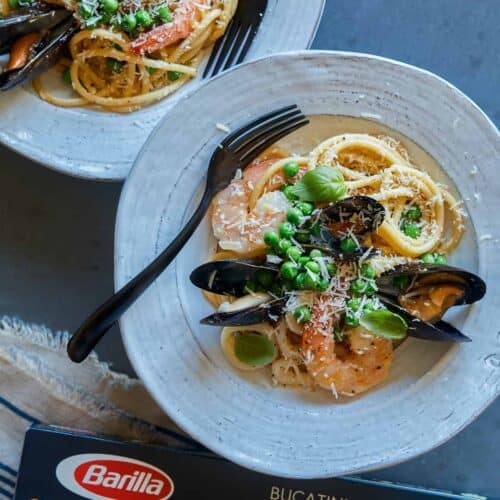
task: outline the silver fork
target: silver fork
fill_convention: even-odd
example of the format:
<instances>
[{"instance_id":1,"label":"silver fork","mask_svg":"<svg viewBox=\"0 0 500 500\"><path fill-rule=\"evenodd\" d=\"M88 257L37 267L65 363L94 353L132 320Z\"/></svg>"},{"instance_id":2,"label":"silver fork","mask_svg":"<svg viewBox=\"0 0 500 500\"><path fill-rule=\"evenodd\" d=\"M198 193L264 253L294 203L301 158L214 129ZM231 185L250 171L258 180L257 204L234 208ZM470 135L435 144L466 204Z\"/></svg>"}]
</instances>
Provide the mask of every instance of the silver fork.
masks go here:
<instances>
[{"instance_id":1,"label":"silver fork","mask_svg":"<svg viewBox=\"0 0 500 500\"><path fill-rule=\"evenodd\" d=\"M215 150L209 163L204 193L198 207L181 231L163 252L141 272L90 315L72 336L68 344L67 351L70 358L75 362L83 361L111 327L120 317L171 263L189 239L205 215L214 196L220 191L229 185L238 169L242 169L272 144L297 129L304 126L309 122L295 104L264 115L243 126L227 136Z\"/></svg>"},{"instance_id":2,"label":"silver fork","mask_svg":"<svg viewBox=\"0 0 500 500\"><path fill-rule=\"evenodd\" d=\"M242 62L249 50L257 32L267 7L268 0L239 0L237 9L223 36L215 43L209 60L203 74L203 79L212 77L225 70Z\"/></svg>"}]
</instances>

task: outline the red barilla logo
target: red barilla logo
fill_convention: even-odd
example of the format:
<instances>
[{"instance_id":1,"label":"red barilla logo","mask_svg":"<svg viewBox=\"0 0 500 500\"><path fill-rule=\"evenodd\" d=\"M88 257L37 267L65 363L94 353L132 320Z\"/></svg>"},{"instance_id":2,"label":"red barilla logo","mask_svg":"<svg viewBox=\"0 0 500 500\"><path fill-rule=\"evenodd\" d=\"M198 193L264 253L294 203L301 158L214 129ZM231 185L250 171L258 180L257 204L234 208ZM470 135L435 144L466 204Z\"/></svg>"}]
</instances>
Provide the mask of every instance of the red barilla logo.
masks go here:
<instances>
[{"instance_id":1,"label":"red barilla logo","mask_svg":"<svg viewBox=\"0 0 500 500\"><path fill-rule=\"evenodd\" d=\"M69 457L61 461L56 468L56 476L59 482L70 491L88 499L123 500L166 500L172 496L174 489L174 484L171 478L163 471L147 463L121 456L104 454L81 454Z\"/></svg>"}]
</instances>

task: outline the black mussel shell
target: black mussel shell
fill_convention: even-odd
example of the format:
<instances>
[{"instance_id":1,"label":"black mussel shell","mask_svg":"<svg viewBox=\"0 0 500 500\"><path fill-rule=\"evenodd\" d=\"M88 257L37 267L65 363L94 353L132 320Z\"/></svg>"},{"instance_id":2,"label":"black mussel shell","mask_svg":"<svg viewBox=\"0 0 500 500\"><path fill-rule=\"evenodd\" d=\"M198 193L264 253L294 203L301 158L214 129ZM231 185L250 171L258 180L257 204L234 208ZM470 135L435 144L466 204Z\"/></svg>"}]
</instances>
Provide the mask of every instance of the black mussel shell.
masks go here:
<instances>
[{"instance_id":1,"label":"black mussel shell","mask_svg":"<svg viewBox=\"0 0 500 500\"><path fill-rule=\"evenodd\" d=\"M352 232L357 235L362 235L367 233L376 231L379 226L383 223L385 216L385 208L379 202L372 198L367 196L352 196L339 201L322 211L321 218L324 223L352 223Z\"/></svg>"},{"instance_id":2,"label":"black mussel shell","mask_svg":"<svg viewBox=\"0 0 500 500\"><path fill-rule=\"evenodd\" d=\"M407 335L416 338L434 341L442 341L463 343L472 341L471 339L447 322L441 320L433 324L427 322L419 319L413 316L402 307L386 297L380 297L381 300L388 309L402 317L408 323L408 328Z\"/></svg>"},{"instance_id":3,"label":"black mussel shell","mask_svg":"<svg viewBox=\"0 0 500 500\"><path fill-rule=\"evenodd\" d=\"M44 30L49 30L58 25L72 15L70 12L64 9L46 5L35 6L17 9L12 13L4 17L0 17L0 53L4 53L12 44L18 38L24 35Z\"/></svg>"},{"instance_id":4,"label":"black mussel shell","mask_svg":"<svg viewBox=\"0 0 500 500\"><path fill-rule=\"evenodd\" d=\"M193 270L190 276L191 282L197 287L213 293L240 297L248 293L243 290L248 281L255 281L259 272L263 271L279 272L279 267L258 259L225 259L205 263Z\"/></svg>"},{"instance_id":5,"label":"black mussel shell","mask_svg":"<svg viewBox=\"0 0 500 500\"><path fill-rule=\"evenodd\" d=\"M69 40L79 29L78 23L75 19L71 18L53 30L48 37L48 39L43 41L40 45L34 56L21 68L11 70L0 73L0 90L8 90L37 76L52 66L60 57L65 49L66 44Z\"/></svg>"},{"instance_id":6,"label":"black mussel shell","mask_svg":"<svg viewBox=\"0 0 500 500\"><path fill-rule=\"evenodd\" d=\"M277 320L284 310L288 297L282 297L262 304L244 309L228 312L217 312L203 319L199 322L206 325L223 326L246 326L261 323L269 320L273 321Z\"/></svg>"},{"instance_id":7,"label":"black mussel shell","mask_svg":"<svg viewBox=\"0 0 500 500\"><path fill-rule=\"evenodd\" d=\"M434 286L441 283L446 284L453 284L463 287L464 294L454 305L472 304L482 299L486 292L486 284L481 278L472 273L456 267L445 265L418 263L411 263L398 266L392 270L381 275L377 280L378 294L387 296L395 299L400 296L410 291L423 286Z\"/></svg>"}]
</instances>

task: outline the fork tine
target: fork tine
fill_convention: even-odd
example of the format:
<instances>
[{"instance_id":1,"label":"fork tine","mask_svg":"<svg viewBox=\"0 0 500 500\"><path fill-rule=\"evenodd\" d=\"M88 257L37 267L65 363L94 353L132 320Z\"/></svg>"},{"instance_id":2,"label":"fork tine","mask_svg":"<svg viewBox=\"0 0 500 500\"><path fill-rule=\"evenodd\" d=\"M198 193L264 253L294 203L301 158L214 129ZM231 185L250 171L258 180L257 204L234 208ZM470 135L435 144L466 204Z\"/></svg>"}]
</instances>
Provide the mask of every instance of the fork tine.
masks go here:
<instances>
[{"instance_id":1,"label":"fork tine","mask_svg":"<svg viewBox=\"0 0 500 500\"><path fill-rule=\"evenodd\" d=\"M222 69L224 71L232 66L233 66L233 62L236 57L240 52L242 50L242 46L245 42L250 36L251 25L243 24L240 29Z\"/></svg>"},{"instance_id":2,"label":"fork tine","mask_svg":"<svg viewBox=\"0 0 500 500\"><path fill-rule=\"evenodd\" d=\"M251 161L263 152L269 147L276 142L287 135L300 128L310 123L308 119L305 119L297 123L290 125L284 129L280 128L273 134L267 137L264 141L259 144L255 145L254 149L248 150L240 159L243 168Z\"/></svg>"},{"instance_id":3,"label":"fork tine","mask_svg":"<svg viewBox=\"0 0 500 500\"><path fill-rule=\"evenodd\" d=\"M243 61L246 56L257 33L258 29L254 27L250 27L250 32L249 32L247 37L236 61L235 65L239 65Z\"/></svg>"},{"instance_id":4,"label":"fork tine","mask_svg":"<svg viewBox=\"0 0 500 500\"><path fill-rule=\"evenodd\" d=\"M225 35L217 40L212 49L209 59L202 76L203 79L213 76L213 73L210 72L216 60L219 55L221 47L225 40ZM227 30L231 29L231 23L233 23L233 19L228 26Z\"/></svg>"},{"instance_id":5,"label":"fork tine","mask_svg":"<svg viewBox=\"0 0 500 500\"><path fill-rule=\"evenodd\" d=\"M251 122L244 125L228 135L220 144L225 147L229 147L234 141L244 134L250 131L256 127L271 119L289 111L293 109L297 109L297 105L293 104L273 111L261 116L255 120Z\"/></svg>"},{"instance_id":6,"label":"fork tine","mask_svg":"<svg viewBox=\"0 0 500 500\"><path fill-rule=\"evenodd\" d=\"M211 76L215 75L219 73L221 67L225 61L227 56L237 37L241 24L238 19L233 19L224 36L224 41L221 47L213 68L211 72Z\"/></svg>"},{"instance_id":7,"label":"fork tine","mask_svg":"<svg viewBox=\"0 0 500 500\"><path fill-rule=\"evenodd\" d=\"M256 142L263 138L271 132L275 130L275 126L287 125L292 119L298 120L305 117L299 109L295 109L282 115L281 115L274 119L267 121L258 127L241 137L230 145L235 154L239 154L252 143Z\"/></svg>"}]
</instances>

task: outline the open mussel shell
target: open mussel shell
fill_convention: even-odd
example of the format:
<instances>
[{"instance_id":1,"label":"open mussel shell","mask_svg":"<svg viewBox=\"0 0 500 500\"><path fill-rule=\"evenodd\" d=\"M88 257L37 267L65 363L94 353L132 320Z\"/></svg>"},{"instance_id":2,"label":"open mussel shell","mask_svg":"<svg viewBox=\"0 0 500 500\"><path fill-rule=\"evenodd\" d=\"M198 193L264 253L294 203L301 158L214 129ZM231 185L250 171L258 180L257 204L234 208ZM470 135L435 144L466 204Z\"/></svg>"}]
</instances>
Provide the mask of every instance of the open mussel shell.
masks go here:
<instances>
[{"instance_id":1,"label":"open mussel shell","mask_svg":"<svg viewBox=\"0 0 500 500\"><path fill-rule=\"evenodd\" d=\"M244 291L245 286L248 281L256 281L259 272L268 271L278 274L279 270L278 266L268 263L260 259L225 259L205 263L193 270L190 276L191 282L197 287L209 292L236 297L244 296L247 292Z\"/></svg>"},{"instance_id":2,"label":"open mussel shell","mask_svg":"<svg viewBox=\"0 0 500 500\"><path fill-rule=\"evenodd\" d=\"M395 299L410 292L421 288L448 284L463 289L462 295L455 301L454 305L458 305L471 304L482 299L486 292L486 284L481 278L472 273L456 267L445 265L418 263L411 263L398 266L377 278L378 294L387 296ZM407 285L401 288L402 279L406 279Z\"/></svg>"},{"instance_id":3,"label":"open mussel shell","mask_svg":"<svg viewBox=\"0 0 500 500\"><path fill-rule=\"evenodd\" d=\"M464 343L472 340L449 323L441 320L432 324L415 317L398 304L386 297L380 297L380 299L389 310L399 315L407 322L408 326L407 335L416 338L434 341L442 341Z\"/></svg>"},{"instance_id":4,"label":"open mussel shell","mask_svg":"<svg viewBox=\"0 0 500 500\"><path fill-rule=\"evenodd\" d=\"M34 53L23 67L16 69L6 71L0 74L0 90L7 90L32 79L52 66L60 57L65 49L67 41L79 30L78 22L74 19L70 18L57 27L45 37L41 41L33 52Z\"/></svg>"},{"instance_id":5,"label":"open mussel shell","mask_svg":"<svg viewBox=\"0 0 500 500\"><path fill-rule=\"evenodd\" d=\"M245 326L252 325L268 321L276 321L282 314L287 301L287 297L282 297L245 308L223 312L217 312L201 320L201 324L219 326Z\"/></svg>"},{"instance_id":6,"label":"open mussel shell","mask_svg":"<svg viewBox=\"0 0 500 500\"><path fill-rule=\"evenodd\" d=\"M320 223L321 227L319 236L315 237L310 245L334 256L340 260L355 260L362 256L371 257L379 252L375 249L371 249L361 246L350 252L344 252L341 247L342 238L349 234L359 236L376 230L382 223L385 217L385 208L376 200L367 196L353 196L341 200L322 210L320 217Z\"/></svg>"},{"instance_id":7,"label":"open mussel shell","mask_svg":"<svg viewBox=\"0 0 500 500\"><path fill-rule=\"evenodd\" d=\"M337 227L340 232L347 230L351 230L354 235L361 235L374 231L383 223L385 216L385 208L379 202L372 198L367 196L352 196L339 201L322 211L321 218L323 223L330 225L334 228Z\"/></svg>"},{"instance_id":8,"label":"open mussel shell","mask_svg":"<svg viewBox=\"0 0 500 500\"><path fill-rule=\"evenodd\" d=\"M71 16L71 12L64 9L46 5L38 5L36 6L21 8L4 17L0 17L0 53L4 53L12 44L18 38L24 35L45 30L49 30L58 25Z\"/></svg>"}]
</instances>

